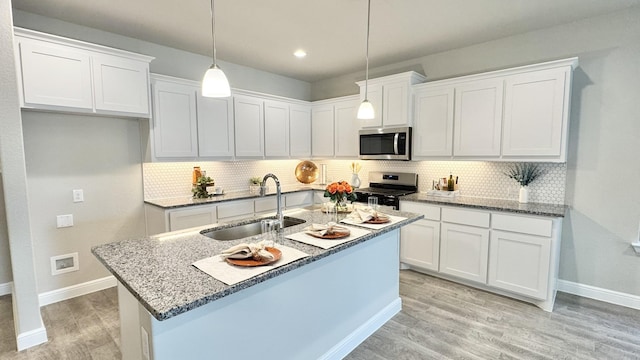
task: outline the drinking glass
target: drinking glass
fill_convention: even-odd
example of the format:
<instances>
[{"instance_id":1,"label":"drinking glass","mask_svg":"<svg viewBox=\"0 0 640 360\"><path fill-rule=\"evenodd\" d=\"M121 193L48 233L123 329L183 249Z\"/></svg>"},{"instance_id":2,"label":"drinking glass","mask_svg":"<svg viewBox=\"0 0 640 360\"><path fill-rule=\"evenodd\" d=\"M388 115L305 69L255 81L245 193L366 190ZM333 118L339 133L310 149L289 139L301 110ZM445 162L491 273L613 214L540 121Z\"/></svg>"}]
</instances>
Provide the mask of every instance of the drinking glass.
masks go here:
<instances>
[{"instance_id":1,"label":"drinking glass","mask_svg":"<svg viewBox=\"0 0 640 360\"><path fill-rule=\"evenodd\" d=\"M370 196L369 198L368 196L368 207L373 210L376 211L377 211L378 207L378 198L374 196Z\"/></svg>"},{"instance_id":2,"label":"drinking glass","mask_svg":"<svg viewBox=\"0 0 640 360\"><path fill-rule=\"evenodd\" d=\"M269 242L274 246L278 238L278 231L280 227L279 221L275 219L262 219L261 222L261 226L262 240Z\"/></svg>"}]
</instances>

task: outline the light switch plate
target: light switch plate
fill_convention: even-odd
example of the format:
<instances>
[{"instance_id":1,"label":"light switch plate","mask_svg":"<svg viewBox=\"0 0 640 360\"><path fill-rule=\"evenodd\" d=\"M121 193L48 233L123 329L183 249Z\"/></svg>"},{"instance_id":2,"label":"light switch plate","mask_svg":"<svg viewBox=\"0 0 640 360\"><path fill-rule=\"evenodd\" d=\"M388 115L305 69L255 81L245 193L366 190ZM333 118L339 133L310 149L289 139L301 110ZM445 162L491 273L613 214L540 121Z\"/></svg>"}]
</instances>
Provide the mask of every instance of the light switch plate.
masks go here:
<instances>
[{"instance_id":1,"label":"light switch plate","mask_svg":"<svg viewBox=\"0 0 640 360\"><path fill-rule=\"evenodd\" d=\"M74 225L73 222L73 215L71 214L67 214L65 215L58 215L57 218L57 228L71 227Z\"/></svg>"}]
</instances>

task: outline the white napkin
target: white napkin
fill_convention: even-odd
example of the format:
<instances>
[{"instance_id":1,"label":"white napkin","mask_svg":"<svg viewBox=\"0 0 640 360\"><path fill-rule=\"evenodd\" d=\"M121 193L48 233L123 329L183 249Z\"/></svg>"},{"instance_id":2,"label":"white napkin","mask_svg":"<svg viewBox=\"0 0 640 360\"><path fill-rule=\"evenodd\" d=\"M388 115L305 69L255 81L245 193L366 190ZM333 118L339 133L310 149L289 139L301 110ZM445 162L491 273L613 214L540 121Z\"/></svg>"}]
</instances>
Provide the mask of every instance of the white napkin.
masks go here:
<instances>
[{"instance_id":1,"label":"white napkin","mask_svg":"<svg viewBox=\"0 0 640 360\"><path fill-rule=\"evenodd\" d=\"M312 233L317 235L322 236L336 232L345 233L350 233L349 229L343 226L341 226L334 222L328 222L326 225L322 224L313 224L309 226L304 229L307 233Z\"/></svg>"},{"instance_id":2,"label":"white napkin","mask_svg":"<svg viewBox=\"0 0 640 360\"><path fill-rule=\"evenodd\" d=\"M353 223L363 223L369 220L378 218L379 219L384 219L389 217L385 214L380 213L370 208L357 208L347 216Z\"/></svg>"},{"instance_id":3,"label":"white napkin","mask_svg":"<svg viewBox=\"0 0 640 360\"><path fill-rule=\"evenodd\" d=\"M272 243L265 241L261 241L256 243L244 243L236 245L228 249L222 251L220 255L221 259L224 260L227 258L236 259L247 259L252 258L259 261L262 260L272 260L276 257L265 249Z\"/></svg>"}]
</instances>

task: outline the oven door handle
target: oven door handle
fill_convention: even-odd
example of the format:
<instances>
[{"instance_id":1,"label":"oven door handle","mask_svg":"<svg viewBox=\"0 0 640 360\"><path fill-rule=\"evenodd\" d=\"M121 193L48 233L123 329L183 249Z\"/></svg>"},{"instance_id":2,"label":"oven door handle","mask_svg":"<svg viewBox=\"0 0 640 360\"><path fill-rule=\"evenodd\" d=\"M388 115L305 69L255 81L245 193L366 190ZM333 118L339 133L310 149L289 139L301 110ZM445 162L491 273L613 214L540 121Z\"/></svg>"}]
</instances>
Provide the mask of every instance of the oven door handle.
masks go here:
<instances>
[{"instance_id":1,"label":"oven door handle","mask_svg":"<svg viewBox=\"0 0 640 360\"><path fill-rule=\"evenodd\" d=\"M399 137L400 133L396 132L394 136L394 153L395 155L399 155L398 142L399 144Z\"/></svg>"}]
</instances>

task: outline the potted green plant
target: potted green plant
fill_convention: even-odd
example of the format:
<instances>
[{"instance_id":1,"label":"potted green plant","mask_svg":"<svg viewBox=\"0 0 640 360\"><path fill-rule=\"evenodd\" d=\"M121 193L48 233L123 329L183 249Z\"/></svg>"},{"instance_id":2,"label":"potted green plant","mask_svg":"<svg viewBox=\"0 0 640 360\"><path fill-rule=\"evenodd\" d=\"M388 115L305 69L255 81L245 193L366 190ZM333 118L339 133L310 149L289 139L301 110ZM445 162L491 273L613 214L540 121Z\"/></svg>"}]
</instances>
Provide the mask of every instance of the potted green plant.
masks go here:
<instances>
[{"instance_id":1,"label":"potted green plant","mask_svg":"<svg viewBox=\"0 0 640 360\"><path fill-rule=\"evenodd\" d=\"M249 181L250 185L250 192L253 193L259 193L260 191L260 185L262 181L262 178L258 177L251 177Z\"/></svg>"},{"instance_id":2,"label":"potted green plant","mask_svg":"<svg viewBox=\"0 0 640 360\"><path fill-rule=\"evenodd\" d=\"M538 164L528 163L514 163L504 174L510 178L516 180L520 184L519 197L519 203L528 203L529 191L528 185L530 184L544 174L544 171L540 168Z\"/></svg>"}]
</instances>

